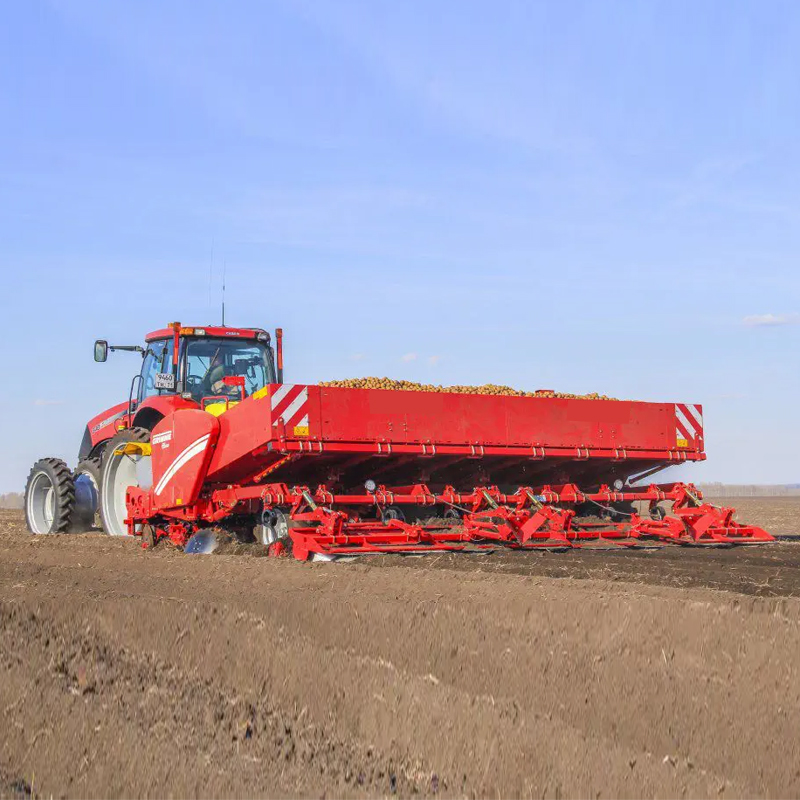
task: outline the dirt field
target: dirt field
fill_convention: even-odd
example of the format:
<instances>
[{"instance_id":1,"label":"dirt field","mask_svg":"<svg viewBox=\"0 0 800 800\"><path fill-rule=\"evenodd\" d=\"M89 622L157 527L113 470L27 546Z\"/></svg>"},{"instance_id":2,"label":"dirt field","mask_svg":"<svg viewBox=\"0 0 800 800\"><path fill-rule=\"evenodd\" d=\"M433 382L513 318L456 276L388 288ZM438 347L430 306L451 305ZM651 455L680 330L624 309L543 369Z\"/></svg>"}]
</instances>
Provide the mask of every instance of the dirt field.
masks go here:
<instances>
[{"instance_id":1,"label":"dirt field","mask_svg":"<svg viewBox=\"0 0 800 800\"><path fill-rule=\"evenodd\" d=\"M0 796L393 796L800 796L800 544L788 541L762 548L499 554L478 557L376 558L348 564L306 564L240 555L187 556L164 546L145 553L133 542L92 534L35 538L25 533L20 512L0 512ZM800 534L800 498L731 501L746 519L782 535Z\"/></svg>"}]
</instances>

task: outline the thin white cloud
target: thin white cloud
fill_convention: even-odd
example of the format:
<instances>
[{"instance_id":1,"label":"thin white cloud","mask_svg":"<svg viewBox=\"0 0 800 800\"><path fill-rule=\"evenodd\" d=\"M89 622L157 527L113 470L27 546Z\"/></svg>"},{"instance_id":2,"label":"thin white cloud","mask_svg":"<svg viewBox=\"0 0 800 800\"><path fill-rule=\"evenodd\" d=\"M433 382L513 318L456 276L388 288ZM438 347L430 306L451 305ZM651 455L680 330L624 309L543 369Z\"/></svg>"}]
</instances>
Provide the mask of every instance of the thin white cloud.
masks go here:
<instances>
[{"instance_id":1,"label":"thin white cloud","mask_svg":"<svg viewBox=\"0 0 800 800\"><path fill-rule=\"evenodd\" d=\"M441 360L441 356L437 355L430 355L427 360L429 365L432 366L436 366L439 362Z\"/></svg>"},{"instance_id":2,"label":"thin white cloud","mask_svg":"<svg viewBox=\"0 0 800 800\"><path fill-rule=\"evenodd\" d=\"M409 362L413 361L417 359L417 354L415 353L407 353L400 358L404 362Z\"/></svg>"},{"instance_id":3,"label":"thin white cloud","mask_svg":"<svg viewBox=\"0 0 800 800\"><path fill-rule=\"evenodd\" d=\"M362 361L365 357L366 356L362 353L355 353L350 356L350 360L355 361Z\"/></svg>"},{"instance_id":4,"label":"thin white cloud","mask_svg":"<svg viewBox=\"0 0 800 800\"><path fill-rule=\"evenodd\" d=\"M43 407L59 405L63 404L66 401L62 400L48 399L36 399L33 401L33 405L39 407Z\"/></svg>"},{"instance_id":5,"label":"thin white cloud","mask_svg":"<svg viewBox=\"0 0 800 800\"><path fill-rule=\"evenodd\" d=\"M768 313L766 314L746 316L743 320L744 324L749 327L778 326L796 324L800 324L800 314L795 313L789 314L776 314Z\"/></svg>"}]
</instances>

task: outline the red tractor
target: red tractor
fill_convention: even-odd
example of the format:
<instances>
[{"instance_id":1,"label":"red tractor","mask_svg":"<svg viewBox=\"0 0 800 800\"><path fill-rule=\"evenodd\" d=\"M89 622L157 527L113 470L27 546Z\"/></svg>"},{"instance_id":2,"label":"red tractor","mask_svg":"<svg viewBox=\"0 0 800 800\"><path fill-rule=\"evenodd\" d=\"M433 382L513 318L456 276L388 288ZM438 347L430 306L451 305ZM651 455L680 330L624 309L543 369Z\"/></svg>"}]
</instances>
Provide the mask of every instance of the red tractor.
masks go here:
<instances>
[{"instance_id":1,"label":"red tractor","mask_svg":"<svg viewBox=\"0 0 800 800\"><path fill-rule=\"evenodd\" d=\"M25 509L28 528L35 533L56 533L90 525L101 508L100 491L103 457L109 446L127 442L148 442L153 428L167 416L180 409L206 409L217 414L242 395L251 395L269 385L282 382L282 331L276 330L277 364L269 333L261 329L221 327L189 328L176 323L145 336L145 345L110 346L102 339L95 343L94 360L105 363L109 350L139 352L142 357L141 371L132 379L128 400L99 413L87 423L79 450L77 467L72 472L61 459L46 458L36 462L28 478L25 495ZM102 524L108 534L121 535L127 532L117 519L103 519Z\"/></svg>"},{"instance_id":2,"label":"red tractor","mask_svg":"<svg viewBox=\"0 0 800 800\"><path fill-rule=\"evenodd\" d=\"M98 509L107 534L140 536L145 547L165 538L190 550L224 530L240 539L260 541L275 553L289 550L300 560L383 552L475 551L499 547L564 549L602 540L628 547L655 541L674 544L754 544L773 540L763 529L735 522L732 509L712 507L692 484L644 482L668 466L705 460L702 406L696 404L639 402L539 393L478 392L464 387L361 388L283 383L282 331L276 330L276 354L267 331L253 328L185 327L177 323L147 335L144 346L111 347L102 339L95 344L95 360L105 362L109 348L141 352L143 367L131 384L128 400L94 417L87 425L74 473L58 459L42 459L33 466L26 489L25 508L28 527L35 533L62 532L93 520Z\"/></svg>"}]
</instances>

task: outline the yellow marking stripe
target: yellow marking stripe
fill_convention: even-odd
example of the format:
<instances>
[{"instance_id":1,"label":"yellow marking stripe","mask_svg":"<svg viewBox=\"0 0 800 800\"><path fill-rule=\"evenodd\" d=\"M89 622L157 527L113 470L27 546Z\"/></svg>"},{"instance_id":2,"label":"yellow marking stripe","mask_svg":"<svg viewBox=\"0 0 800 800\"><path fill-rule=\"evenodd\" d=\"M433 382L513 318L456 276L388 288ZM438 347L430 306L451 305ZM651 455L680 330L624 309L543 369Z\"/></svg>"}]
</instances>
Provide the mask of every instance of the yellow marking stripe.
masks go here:
<instances>
[{"instance_id":1,"label":"yellow marking stripe","mask_svg":"<svg viewBox=\"0 0 800 800\"><path fill-rule=\"evenodd\" d=\"M148 443L128 442L119 445L115 448L114 453L116 455L136 455L151 456L151 445Z\"/></svg>"},{"instance_id":2,"label":"yellow marking stripe","mask_svg":"<svg viewBox=\"0 0 800 800\"><path fill-rule=\"evenodd\" d=\"M238 401L233 402L226 403L224 402L212 403L206 406L203 410L217 417L218 417L230 408L238 405Z\"/></svg>"}]
</instances>

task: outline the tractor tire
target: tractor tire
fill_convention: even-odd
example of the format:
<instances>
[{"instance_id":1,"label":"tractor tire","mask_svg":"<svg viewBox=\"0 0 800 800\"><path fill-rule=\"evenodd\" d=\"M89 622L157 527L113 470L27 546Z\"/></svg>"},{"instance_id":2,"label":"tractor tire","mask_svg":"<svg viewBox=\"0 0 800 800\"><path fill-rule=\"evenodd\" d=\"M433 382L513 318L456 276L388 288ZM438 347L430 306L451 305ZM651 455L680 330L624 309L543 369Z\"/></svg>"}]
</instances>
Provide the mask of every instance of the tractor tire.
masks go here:
<instances>
[{"instance_id":1,"label":"tractor tire","mask_svg":"<svg viewBox=\"0 0 800 800\"><path fill-rule=\"evenodd\" d=\"M103 530L109 535L118 536L127 535L128 531L124 521L127 515L125 496L129 486L139 486L143 476L151 475L149 456L117 454L116 450L120 445L132 442L146 443L150 441L151 432L147 429L134 427L121 431L110 440L104 451L100 480L99 505Z\"/></svg>"},{"instance_id":2,"label":"tractor tire","mask_svg":"<svg viewBox=\"0 0 800 800\"><path fill-rule=\"evenodd\" d=\"M102 460L100 456L93 456L80 461L73 473L73 479L75 486L75 507L73 515L72 526L76 531L82 531L90 529L96 526L99 509L99 490L101 478Z\"/></svg>"},{"instance_id":3,"label":"tractor tire","mask_svg":"<svg viewBox=\"0 0 800 800\"><path fill-rule=\"evenodd\" d=\"M24 498L25 516L28 529L35 534L49 534L66 532L70 524L75 502L75 489L72 474L64 461L54 458L44 458L35 463L27 479Z\"/></svg>"}]
</instances>

